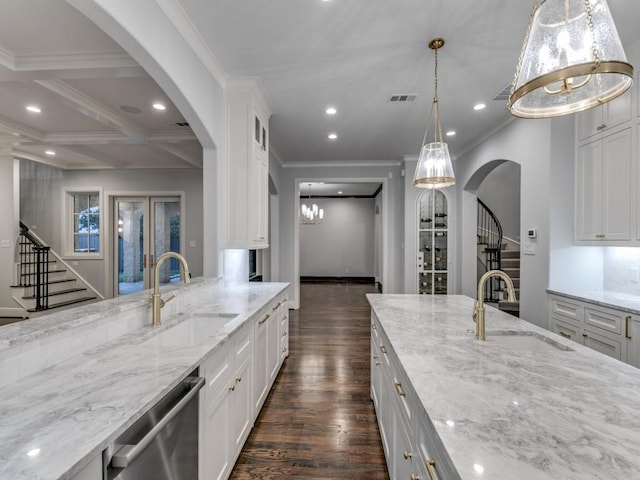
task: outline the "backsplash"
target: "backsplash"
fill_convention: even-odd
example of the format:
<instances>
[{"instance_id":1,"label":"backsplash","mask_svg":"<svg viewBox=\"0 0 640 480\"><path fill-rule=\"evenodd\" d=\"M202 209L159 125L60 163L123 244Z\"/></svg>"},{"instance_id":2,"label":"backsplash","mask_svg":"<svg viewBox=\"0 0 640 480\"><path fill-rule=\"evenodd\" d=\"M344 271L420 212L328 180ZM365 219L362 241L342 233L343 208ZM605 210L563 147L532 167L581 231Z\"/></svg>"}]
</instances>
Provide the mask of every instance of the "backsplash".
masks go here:
<instances>
[{"instance_id":1,"label":"backsplash","mask_svg":"<svg viewBox=\"0 0 640 480\"><path fill-rule=\"evenodd\" d=\"M640 248L612 247L604 248L603 284L604 290L640 296Z\"/></svg>"}]
</instances>

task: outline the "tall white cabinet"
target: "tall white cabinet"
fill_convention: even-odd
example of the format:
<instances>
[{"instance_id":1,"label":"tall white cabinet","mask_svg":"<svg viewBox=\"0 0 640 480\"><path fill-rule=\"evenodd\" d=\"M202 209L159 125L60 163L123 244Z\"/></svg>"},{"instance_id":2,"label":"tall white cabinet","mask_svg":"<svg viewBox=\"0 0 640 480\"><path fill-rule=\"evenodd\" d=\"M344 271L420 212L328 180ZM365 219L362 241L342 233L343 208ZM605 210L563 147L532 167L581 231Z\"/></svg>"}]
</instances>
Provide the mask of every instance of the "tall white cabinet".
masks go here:
<instances>
[{"instance_id":1,"label":"tall white cabinet","mask_svg":"<svg viewBox=\"0 0 640 480\"><path fill-rule=\"evenodd\" d=\"M268 186L269 176L268 169L269 129L268 125L271 111L260 85L254 80L235 80L227 90L226 116L228 125L227 134L227 229L226 248L259 249L268 247L268 209L269 199Z\"/></svg>"}]
</instances>

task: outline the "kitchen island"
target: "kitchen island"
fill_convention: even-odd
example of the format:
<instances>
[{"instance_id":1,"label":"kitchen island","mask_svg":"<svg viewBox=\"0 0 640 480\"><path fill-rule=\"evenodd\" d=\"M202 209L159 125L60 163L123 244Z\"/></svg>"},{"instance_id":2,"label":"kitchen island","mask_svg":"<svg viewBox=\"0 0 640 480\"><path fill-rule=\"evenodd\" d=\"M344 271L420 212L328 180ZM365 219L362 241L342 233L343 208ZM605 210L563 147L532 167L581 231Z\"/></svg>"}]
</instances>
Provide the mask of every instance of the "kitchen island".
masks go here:
<instances>
[{"instance_id":1,"label":"kitchen island","mask_svg":"<svg viewBox=\"0 0 640 480\"><path fill-rule=\"evenodd\" d=\"M538 480L629 479L640 478L640 416L637 409L640 396L640 371L546 330L486 306L486 342L474 340L475 325L472 319L473 299L464 296L394 295L368 294L372 309L372 393L391 477L405 478L472 479Z\"/></svg>"},{"instance_id":2,"label":"kitchen island","mask_svg":"<svg viewBox=\"0 0 640 480\"><path fill-rule=\"evenodd\" d=\"M151 327L150 291L134 294L6 326L0 329L0 354L3 364L0 381L0 478L8 480L52 480L73 478L90 464L99 462L102 450L193 371L226 346L240 328L250 333L255 319L264 315L275 318L288 286L283 283L254 283L227 287L221 279L199 279L188 285L169 285L163 289L163 295L177 294L162 312L162 327ZM158 337L171 338L169 330L189 320L192 311L210 315L223 314L228 316L225 325L215 333L184 345L153 341ZM46 366L38 357L40 351L45 356ZM282 299L272 310L270 303Z\"/></svg>"}]
</instances>

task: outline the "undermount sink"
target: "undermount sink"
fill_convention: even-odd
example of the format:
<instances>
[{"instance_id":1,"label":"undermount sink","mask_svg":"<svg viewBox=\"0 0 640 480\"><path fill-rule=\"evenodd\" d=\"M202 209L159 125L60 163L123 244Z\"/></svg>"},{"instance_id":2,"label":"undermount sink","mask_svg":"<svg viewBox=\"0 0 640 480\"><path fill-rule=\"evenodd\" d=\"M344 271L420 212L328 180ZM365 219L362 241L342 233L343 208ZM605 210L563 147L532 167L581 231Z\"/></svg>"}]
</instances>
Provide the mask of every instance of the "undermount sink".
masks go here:
<instances>
[{"instance_id":1,"label":"undermount sink","mask_svg":"<svg viewBox=\"0 0 640 480\"><path fill-rule=\"evenodd\" d=\"M498 345L516 351L541 352L550 351L574 351L573 349L550 338L535 332L517 331L496 331L492 332L487 332L486 341L487 346L494 345Z\"/></svg>"},{"instance_id":2,"label":"undermount sink","mask_svg":"<svg viewBox=\"0 0 640 480\"><path fill-rule=\"evenodd\" d=\"M203 312L195 312L190 314L189 318L178 324L161 332L142 343L143 346L169 347L172 346L197 346L205 343L213 336L218 333L230 322L237 317L237 314L227 314Z\"/></svg>"}]
</instances>

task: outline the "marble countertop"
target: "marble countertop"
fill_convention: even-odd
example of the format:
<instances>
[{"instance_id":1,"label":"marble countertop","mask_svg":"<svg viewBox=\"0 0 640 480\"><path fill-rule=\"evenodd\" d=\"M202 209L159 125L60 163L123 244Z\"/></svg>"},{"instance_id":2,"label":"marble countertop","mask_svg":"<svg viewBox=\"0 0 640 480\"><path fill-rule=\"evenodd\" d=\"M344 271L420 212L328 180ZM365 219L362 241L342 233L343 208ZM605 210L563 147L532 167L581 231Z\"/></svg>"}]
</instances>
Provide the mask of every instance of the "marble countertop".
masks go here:
<instances>
[{"instance_id":1,"label":"marble countertop","mask_svg":"<svg viewBox=\"0 0 640 480\"><path fill-rule=\"evenodd\" d=\"M637 409L640 396L640 370L565 339L553 333L490 307L486 309L487 342L476 341L468 329L476 329L471 317L473 299L464 296L392 295L368 294L368 299L438 434L463 480L479 479L506 480L520 479L537 480L631 479L640 477L640 416ZM514 350L498 344L496 332L520 332L541 335L574 351L551 350L540 353Z\"/></svg>"},{"instance_id":2,"label":"marble countertop","mask_svg":"<svg viewBox=\"0 0 640 480\"><path fill-rule=\"evenodd\" d=\"M602 306L625 311L632 314L640 315L640 297L635 295L609 291L585 290L562 290L548 289L547 292L551 294L558 295L582 301L587 301Z\"/></svg>"},{"instance_id":3,"label":"marble countertop","mask_svg":"<svg viewBox=\"0 0 640 480\"><path fill-rule=\"evenodd\" d=\"M184 378L261 308L287 288L286 283L256 283L227 287L220 282L210 281L186 288L198 288L197 308L211 312L239 314L221 332L201 345L192 347L161 347L141 344L146 340L185 320L188 316L179 314L163 317L163 327L143 326L23 378L0 387L0 478L10 480L57 480L70 478ZM85 308L65 311L44 334L26 323L21 329L0 329L0 344L25 343L31 335L25 332L36 332L31 338L41 342L48 335L59 335L62 330L71 335L78 326L85 325L87 312ZM91 307L102 323L109 321L109 312L115 313L126 306L150 302L149 291L142 294L97 303Z\"/></svg>"}]
</instances>

